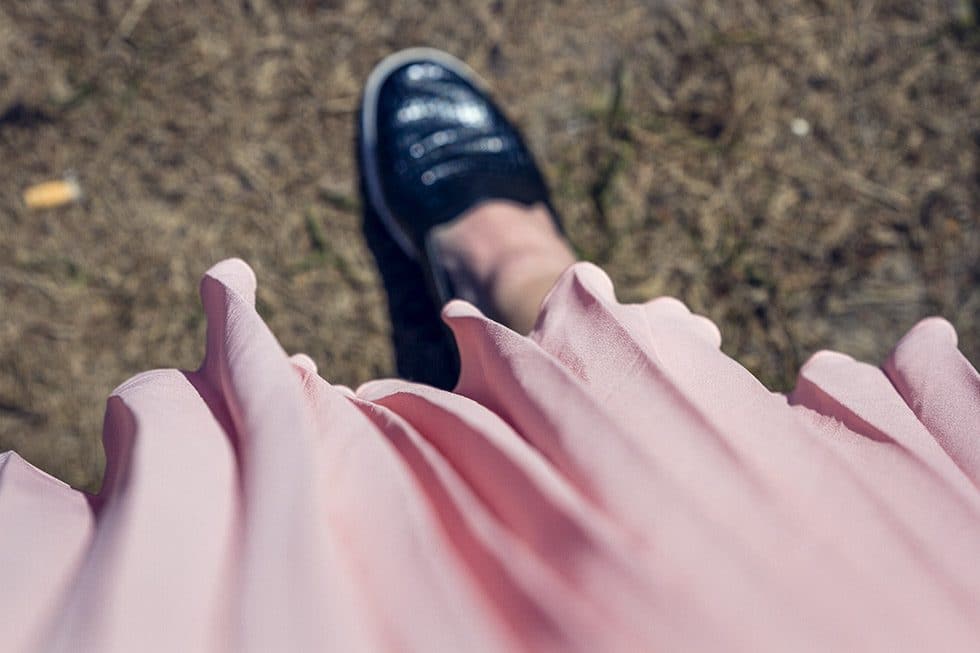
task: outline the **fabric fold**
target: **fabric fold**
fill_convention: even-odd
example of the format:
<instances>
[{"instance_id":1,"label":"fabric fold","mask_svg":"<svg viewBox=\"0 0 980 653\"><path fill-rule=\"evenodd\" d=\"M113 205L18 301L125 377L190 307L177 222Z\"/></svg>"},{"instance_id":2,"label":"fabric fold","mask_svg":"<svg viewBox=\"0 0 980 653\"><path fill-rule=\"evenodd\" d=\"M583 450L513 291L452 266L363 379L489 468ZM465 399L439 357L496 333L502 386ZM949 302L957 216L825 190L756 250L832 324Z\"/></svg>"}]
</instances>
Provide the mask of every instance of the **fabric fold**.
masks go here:
<instances>
[{"instance_id":1,"label":"fabric fold","mask_svg":"<svg viewBox=\"0 0 980 653\"><path fill-rule=\"evenodd\" d=\"M256 278L247 264L234 258L212 267L200 284L207 325L205 358L198 371L159 370L137 375L109 396L103 435L107 464L101 493L88 497L38 470L12 452L0 453L0 642L3 651L549 651L976 651L980 642L980 376L957 348L954 330L936 317L914 327L879 369L834 352L817 353L803 368L789 395L772 392L722 351L716 325L670 297L632 305L619 303L609 276L589 263L570 267L548 296L532 334L522 337L460 300L446 305L443 316L458 342L462 370L454 393L394 379L370 382L355 390L329 383L305 354L288 356L255 309Z\"/></svg>"}]
</instances>

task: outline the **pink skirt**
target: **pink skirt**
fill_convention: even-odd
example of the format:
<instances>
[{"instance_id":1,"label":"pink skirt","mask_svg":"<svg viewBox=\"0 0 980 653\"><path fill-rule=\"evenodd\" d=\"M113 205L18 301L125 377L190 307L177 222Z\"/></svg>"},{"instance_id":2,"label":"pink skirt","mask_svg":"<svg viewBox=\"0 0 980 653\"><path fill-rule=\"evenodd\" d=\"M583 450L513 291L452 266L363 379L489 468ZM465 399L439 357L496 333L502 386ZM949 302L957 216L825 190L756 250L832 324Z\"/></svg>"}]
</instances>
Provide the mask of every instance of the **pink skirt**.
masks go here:
<instances>
[{"instance_id":1,"label":"pink skirt","mask_svg":"<svg viewBox=\"0 0 980 653\"><path fill-rule=\"evenodd\" d=\"M953 328L941 319L925 319L902 339L881 369L829 351L812 357L789 396L771 392L719 348L719 330L672 298L632 306L617 303L609 277L591 264L577 264L565 273L547 300L533 334L523 338L458 300L443 310L461 351L462 376L454 393L397 380L373 381L354 391L325 382L308 356L287 356L254 308L255 277L243 262L229 259L210 270L200 286L208 321L206 358L199 371L159 370L136 376L109 398L103 434L108 465L101 494L86 496L33 467L12 452L0 454L0 651L452 651L980 651L980 375L957 349Z\"/></svg>"}]
</instances>

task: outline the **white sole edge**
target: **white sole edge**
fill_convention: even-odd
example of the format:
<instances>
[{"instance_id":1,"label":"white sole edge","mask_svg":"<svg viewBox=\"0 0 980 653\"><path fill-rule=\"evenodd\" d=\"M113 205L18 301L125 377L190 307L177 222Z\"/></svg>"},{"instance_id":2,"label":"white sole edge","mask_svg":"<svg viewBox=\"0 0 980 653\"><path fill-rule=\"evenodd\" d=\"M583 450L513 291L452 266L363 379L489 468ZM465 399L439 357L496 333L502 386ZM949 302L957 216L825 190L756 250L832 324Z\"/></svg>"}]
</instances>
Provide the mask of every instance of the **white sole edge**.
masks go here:
<instances>
[{"instance_id":1,"label":"white sole edge","mask_svg":"<svg viewBox=\"0 0 980 653\"><path fill-rule=\"evenodd\" d=\"M375 153L377 142L377 99L382 85L392 72L412 61L423 60L433 61L445 67L482 90L486 90L486 85L472 69L459 59L440 50L424 47L415 47L399 51L386 57L377 64L368 77L363 95L360 118L360 132L361 160L368 200L399 247L413 260L420 261L420 253L410 237L400 226L384 200Z\"/></svg>"}]
</instances>

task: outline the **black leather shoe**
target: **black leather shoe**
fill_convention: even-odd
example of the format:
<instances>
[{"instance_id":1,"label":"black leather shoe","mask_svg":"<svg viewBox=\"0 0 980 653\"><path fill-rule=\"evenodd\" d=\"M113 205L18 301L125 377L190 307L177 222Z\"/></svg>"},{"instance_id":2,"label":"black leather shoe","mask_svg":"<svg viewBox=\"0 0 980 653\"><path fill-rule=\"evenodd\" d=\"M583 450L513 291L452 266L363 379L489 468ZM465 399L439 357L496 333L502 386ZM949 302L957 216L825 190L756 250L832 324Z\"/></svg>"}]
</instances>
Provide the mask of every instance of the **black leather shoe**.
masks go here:
<instances>
[{"instance_id":1,"label":"black leather shoe","mask_svg":"<svg viewBox=\"0 0 980 653\"><path fill-rule=\"evenodd\" d=\"M451 222L482 201L501 199L529 206L539 203L547 205L560 231L560 222L552 206L545 181L519 132L494 104L473 71L457 59L441 51L425 48L413 48L393 54L379 63L368 78L362 100L359 135L359 161L367 199L401 249L424 267L432 289L440 304L456 296L431 243L432 228Z\"/></svg>"}]
</instances>

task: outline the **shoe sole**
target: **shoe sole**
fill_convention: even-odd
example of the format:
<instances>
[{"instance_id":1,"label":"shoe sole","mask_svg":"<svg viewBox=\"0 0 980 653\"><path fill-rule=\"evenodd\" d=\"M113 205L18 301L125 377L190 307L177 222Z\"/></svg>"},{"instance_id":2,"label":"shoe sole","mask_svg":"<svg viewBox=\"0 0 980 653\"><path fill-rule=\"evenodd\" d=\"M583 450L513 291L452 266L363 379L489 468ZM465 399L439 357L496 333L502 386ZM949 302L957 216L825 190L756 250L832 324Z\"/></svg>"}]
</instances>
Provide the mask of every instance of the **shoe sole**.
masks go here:
<instances>
[{"instance_id":1,"label":"shoe sole","mask_svg":"<svg viewBox=\"0 0 980 653\"><path fill-rule=\"evenodd\" d=\"M394 71L412 62L432 61L445 67L482 91L486 92L486 83L465 63L449 54L432 48L418 47L403 50L390 55L377 64L370 74L365 85L360 114L360 154L368 202L378 215L391 237L411 260L421 261L422 255L408 234L398 223L384 199L375 151L377 143L377 101L382 85Z\"/></svg>"}]
</instances>

